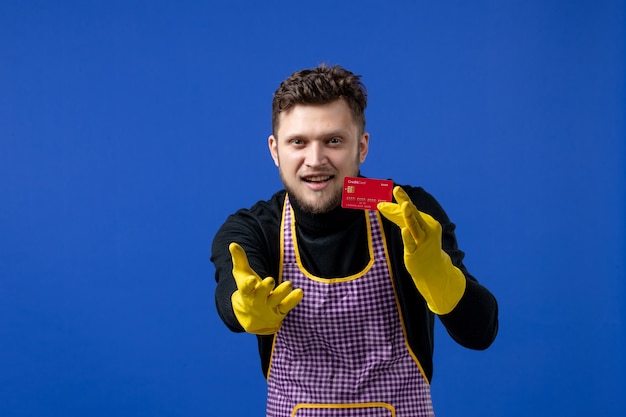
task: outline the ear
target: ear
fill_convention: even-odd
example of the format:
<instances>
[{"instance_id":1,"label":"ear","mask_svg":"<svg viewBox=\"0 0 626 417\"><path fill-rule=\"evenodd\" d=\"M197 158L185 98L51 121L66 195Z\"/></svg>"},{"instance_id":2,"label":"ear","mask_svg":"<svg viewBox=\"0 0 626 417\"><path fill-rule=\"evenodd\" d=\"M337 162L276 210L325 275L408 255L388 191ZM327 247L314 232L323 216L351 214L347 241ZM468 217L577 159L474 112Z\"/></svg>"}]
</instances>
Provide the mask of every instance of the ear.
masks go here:
<instances>
[{"instance_id":1,"label":"ear","mask_svg":"<svg viewBox=\"0 0 626 417\"><path fill-rule=\"evenodd\" d=\"M277 145L277 139L273 136L275 135L270 135L268 139L268 147L270 151L272 158L273 159L276 166L279 167L279 163Z\"/></svg>"},{"instance_id":2,"label":"ear","mask_svg":"<svg viewBox=\"0 0 626 417\"><path fill-rule=\"evenodd\" d=\"M364 132L361 137L359 143L359 159L360 163L364 162L368 153L369 139L369 133L365 132Z\"/></svg>"}]
</instances>

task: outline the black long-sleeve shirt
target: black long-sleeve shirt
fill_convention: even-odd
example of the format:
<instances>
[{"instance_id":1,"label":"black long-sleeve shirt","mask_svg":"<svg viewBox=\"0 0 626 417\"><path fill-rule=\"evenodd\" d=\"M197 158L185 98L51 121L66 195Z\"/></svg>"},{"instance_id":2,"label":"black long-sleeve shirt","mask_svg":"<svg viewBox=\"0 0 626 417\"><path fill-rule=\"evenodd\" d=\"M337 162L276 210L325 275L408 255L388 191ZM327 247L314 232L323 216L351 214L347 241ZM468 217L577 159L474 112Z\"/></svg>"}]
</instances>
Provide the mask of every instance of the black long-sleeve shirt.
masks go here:
<instances>
[{"instance_id":1,"label":"black long-sleeve shirt","mask_svg":"<svg viewBox=\"0 0 626 417\"><path fill-rule=\"evenodd\" d=\"M261 278L270 277L277 278L279 273L281 218L286 193L283 189L266 201L260 201L249 209L241 209L229 217L216 234L213 242L211 259L215 266L217 285L215 295L218 313L230 330L237 332L244 331L234 315L230 298L237 288L232 273L232 262L228 247L231 242L239 243L246 252L251 267ZM352 275L363 270L369 260L365 215L363 211L338 207L327 213L314 215L302 211L295 201L291 201L296 220L296 236L303 266L315 276L333 278ZM486 349L494 341L498 328L498 307L494 296L469 273L463 264L464 253L458 248L454 232L455 227L437 201L421 187L402 186L418 209L433 216L442 226L442 247L449 255L453 264L463 272L467 280L465 293L455 308L450 313L438 316L452 338L462 346L473 349ZM383 225L393 276L409 344L430 382L433 371L434 314L429 310L425 301L416 288L404 264L404 249L399 228L382 216ZM273 340L271 336L257 336L263 373L267 376Z\"/></svg>"}]
</instances>

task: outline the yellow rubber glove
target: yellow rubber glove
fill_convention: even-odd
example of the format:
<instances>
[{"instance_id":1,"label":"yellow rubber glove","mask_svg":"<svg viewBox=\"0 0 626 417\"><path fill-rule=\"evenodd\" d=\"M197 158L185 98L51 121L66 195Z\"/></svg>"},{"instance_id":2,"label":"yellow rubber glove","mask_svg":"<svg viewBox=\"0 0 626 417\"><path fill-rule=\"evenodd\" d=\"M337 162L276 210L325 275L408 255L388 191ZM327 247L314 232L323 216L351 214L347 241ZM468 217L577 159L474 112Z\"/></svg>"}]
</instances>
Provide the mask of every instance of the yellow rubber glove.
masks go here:
<instances>
[{"instance_id":1,"label":"yellow rubber glove","mask_svg":"<svg viewBox=\"0 0 626 417\"><path fill-rule=\"evenodd\" d=\"M405 265L417 288L428 304L431 311L440 315L449 313L454 309L465 292L466 284L466 279L462 272L452 264L451 259L441 246L442 234L442 228L438 221L429 215L418 210L401 187L395 186L393 193L397 203L382 202L378 204L379 211L388 219L400 227L404 246L404 259Z\"/></svg>"},{"instance_id":2,"label":"yellow rubber glove","mask_svg":"<svg viewBox=\"0 0 626 417\"><path fill-rule=\"evenodd\" d=\"M261 280L257 273L250 267L246 254L242 247L236 243L230 243L229 248L232 259L234 276L238 290L234 292L231 298L233 309L236 317L243 328L247 332L259 335L268 335L277 332L286 314L294 308L303 298L303 292L300 288L293 290L290 282L286 281L274 288L276 282L270 277Z\"/></svg>"}]
</instances>

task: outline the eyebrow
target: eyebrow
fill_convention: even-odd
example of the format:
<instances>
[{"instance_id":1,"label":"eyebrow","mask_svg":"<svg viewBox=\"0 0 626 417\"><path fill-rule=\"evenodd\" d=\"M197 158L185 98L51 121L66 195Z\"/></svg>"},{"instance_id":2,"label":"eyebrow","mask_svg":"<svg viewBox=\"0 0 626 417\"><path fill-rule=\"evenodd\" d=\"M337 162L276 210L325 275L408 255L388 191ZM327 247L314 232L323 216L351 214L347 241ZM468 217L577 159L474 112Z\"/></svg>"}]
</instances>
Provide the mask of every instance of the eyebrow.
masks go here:
<instances>
[{"instance_id":1,"label":"eyebrow","mask_svg":"<svg viewBox=\"0 0 626 417\"><path fill-rule=\"evenodd\" d=\"M349 136L349 132L344 129L335 129L337 130L333 130L326 132L322 132L322 136L321 137L327 138L331 138L336 136L347 137ZM294 133L289 135L285 136L283 140L287 141L296 138L309 138L309 136L304 134L298 133Z\"/></svg>"}]
</instances>

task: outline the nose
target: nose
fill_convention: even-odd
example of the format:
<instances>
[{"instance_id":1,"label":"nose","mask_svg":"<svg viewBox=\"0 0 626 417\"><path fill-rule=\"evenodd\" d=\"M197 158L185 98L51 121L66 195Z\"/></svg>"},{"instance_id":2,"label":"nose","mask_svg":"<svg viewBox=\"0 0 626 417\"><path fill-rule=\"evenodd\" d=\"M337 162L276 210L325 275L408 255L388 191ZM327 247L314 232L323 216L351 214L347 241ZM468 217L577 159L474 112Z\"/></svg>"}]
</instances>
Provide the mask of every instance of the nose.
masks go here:
<instances>
[{"instance_id":1,"label":"nose","mask_svg":"<svg viewBox=\"0 0 626 417\"><path fill-rule=\"evenodd\" d=\"M325 150L323 144L316 141L311 143L308 147L305 160L305 164L312 167L323 166L327 161Z\"/></svg>"}]
</instances>

